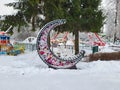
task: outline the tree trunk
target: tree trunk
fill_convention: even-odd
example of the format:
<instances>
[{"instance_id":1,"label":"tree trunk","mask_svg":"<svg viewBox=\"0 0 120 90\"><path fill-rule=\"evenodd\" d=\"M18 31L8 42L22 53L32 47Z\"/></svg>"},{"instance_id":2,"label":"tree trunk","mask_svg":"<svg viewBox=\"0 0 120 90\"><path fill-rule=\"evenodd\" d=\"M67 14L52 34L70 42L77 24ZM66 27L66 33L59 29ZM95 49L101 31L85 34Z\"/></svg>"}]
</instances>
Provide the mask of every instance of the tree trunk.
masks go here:
<instances>
[{"instance_id":1,"label":"tree trunk","mask_svg":"<svg viewBox=\"0 0 120 90\"><path fill-rule=\"evenodd\" d=\"M19 23L18 28L18 32L20 32L20 27L21 27Z\"/></svg>"},{"instance_id":2,"label":"tree trunk","mask_svg":"<svg viewBox=\"0 0 120 90\"><path fill-rule=\"evenodd\" d=\"M79 53L79 32L80 31L76 30L75 35L75 55Z\"/></svg>"},{"instance_id":3,"label":"tree trunk","mask_svg":"<svg viewBox=\"0 0 120 90\"><path fill-rule=\"evenodd\" d=\"M33 15L32 22L32 31L35 31L35 17Z\"/></svg>"},{"instance_id":4,"label":"tree trunk","mask_svg":"<svg viewBox=\"0 0 120 90\"><path fill-rule=\"evenodd\" d=\"M114 37L113 40L114 45L116 41L116 40L116 31L113 37Z\"/></svg>"}]
</instances>

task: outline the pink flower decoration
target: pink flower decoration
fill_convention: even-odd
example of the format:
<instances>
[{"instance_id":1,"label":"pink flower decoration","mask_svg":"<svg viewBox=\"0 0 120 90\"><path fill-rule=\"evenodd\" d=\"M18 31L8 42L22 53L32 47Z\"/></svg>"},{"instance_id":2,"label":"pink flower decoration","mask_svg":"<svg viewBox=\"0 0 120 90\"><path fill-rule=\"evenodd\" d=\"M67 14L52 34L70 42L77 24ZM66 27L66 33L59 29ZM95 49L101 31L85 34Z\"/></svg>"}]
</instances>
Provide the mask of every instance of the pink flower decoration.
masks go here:
<instances>
[{"instance_id":1,"label":"pink flower decoration","mask_svg":"<svg viewBox=\"0 0 120 90\"><path fill-rule=\"evenodd\" d=\"M43 51L38 52L42 55L46 52Z\"/></svg>"}]
</instances>

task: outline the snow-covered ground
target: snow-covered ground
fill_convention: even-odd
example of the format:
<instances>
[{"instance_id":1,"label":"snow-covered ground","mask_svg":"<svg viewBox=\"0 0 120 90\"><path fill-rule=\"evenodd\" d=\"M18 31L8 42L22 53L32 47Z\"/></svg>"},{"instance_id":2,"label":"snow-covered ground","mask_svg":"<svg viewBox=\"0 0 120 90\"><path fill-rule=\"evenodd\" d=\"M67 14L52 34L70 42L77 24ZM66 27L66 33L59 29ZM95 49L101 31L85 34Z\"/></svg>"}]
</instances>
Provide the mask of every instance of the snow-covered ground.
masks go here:
<instances>
[{"instance_id":1,"label":"snow-covered ground","mask_svg":"<svg viewBox=\"0 0 120 90\"><path fill-rule=\"evenodd\" d=\"M40 59L36 51L27 53L23 54L16 56L0 56L0 90L120 90L120 61L100 61L100 60L92 62L79 62L77 65L78 70L72 70L66 69L68 70L62 69L56 70L48 68ZM108 51L108 49L105 50Z\"/></svg>"}]
</instances>

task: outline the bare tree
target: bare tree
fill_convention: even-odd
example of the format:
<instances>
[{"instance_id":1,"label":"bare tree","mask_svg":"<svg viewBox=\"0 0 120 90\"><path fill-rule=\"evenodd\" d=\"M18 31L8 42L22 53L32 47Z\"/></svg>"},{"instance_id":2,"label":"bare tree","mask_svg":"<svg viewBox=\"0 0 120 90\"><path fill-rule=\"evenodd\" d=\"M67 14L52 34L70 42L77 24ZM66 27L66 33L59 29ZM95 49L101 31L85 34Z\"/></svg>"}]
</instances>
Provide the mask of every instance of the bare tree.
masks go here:
<instances>
[{"instance_id":1,"label":"bare tree","mask_svg":"<svg viewBox=\"0 0 120 90\"><path fill-rule=\"evenodd\" d=\"M103 11L107 18L106 19L106 24L104 25L104 29L107 36L113 37L113 42L115 42L116 38L120 38L120 0L102 0L102 5Z\"/></svg>"},{"instance_id":2,"label":"bare tree","mask_svg":"<svg viewBox=\"0 0 120 90\"><path fill-rule=\"evenodd\" d=\"M104 32L105 32L107 36L112 36L113 33L115 29L115 22L116 8L115 10L116 5L115 0L102 0L102 5L101 6L103 9L103 11L106 17L106 21L105 19L106 24L104 26Z\"/></svg>"},{"instance_id":3,"label":"bare tree","mask_svg":"<svg viewBox=\"0 0 120 90\"><path fill-rule=\"evenodd\" d=\"M120 40L120 0L116 0L116 10L117 14L116 12L117 24L116 29L117 35L116 33L117 38L119 38Z\"/></svg>"}]
</instances>

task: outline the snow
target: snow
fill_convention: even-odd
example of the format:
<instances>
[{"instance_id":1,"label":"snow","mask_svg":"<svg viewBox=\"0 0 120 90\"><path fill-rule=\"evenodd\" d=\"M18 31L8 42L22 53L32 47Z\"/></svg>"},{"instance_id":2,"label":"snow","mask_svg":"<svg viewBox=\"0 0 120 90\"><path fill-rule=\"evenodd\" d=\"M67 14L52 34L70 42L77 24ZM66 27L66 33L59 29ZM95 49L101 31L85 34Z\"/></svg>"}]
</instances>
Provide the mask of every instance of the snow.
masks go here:
<instances>
[{"instance_id":1,"label":"snow","mask_svg":"<svg viewBox=\"0 0 120 90\"><path fill-rule=\"evenodd\" d=\"M100 50L100 52L115 52L110 46L106 44L105 46L99 46Z\"/></svg>"},{"instance_id":2,"label":"snow","mask_svg":"<svg viewBox=\"0 0 120 90\"><path fill-rule=\"evenodd\" d=\"M16 56L0 56L0 90L119 90L120 88L120 61L100 61L100 60L92 62L79 62L77 65L77 70L62 69L56 70L48 68L47 65L42 62L37 53L37 51L32 51L34 52L27 52L24 54L23 54Z\"/></svg>"},{"instance_id":3,"label":"snow","mask_svg":"<svg viewBox=\"0 0 120 90\"><path fill-rule=\"evenodd\" d=\"M38 17L39 17L43 20L45 20L45 16L41 14L39 14Z\"/></svg>"},{"instance_id":4,"label":"snow","mask_svg":"<svg viewBox=\"0 0 120 90\"><path fill-rule=\"evenodd\" d=\"M22 40L22 43L27 43L36 44L37 38L35 37L30 37L26 38L23 42Z\"/></svg>"},{"instance_id":5,"label":"snow","mask_svg":"<svg viewBox=\"0 0 120 90\"><path fill-rule=\"evenodd\" d=\"M73 41L71 40L67 40L66 45L74 45Z\"/></svg>"}]
</instances>

